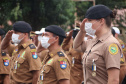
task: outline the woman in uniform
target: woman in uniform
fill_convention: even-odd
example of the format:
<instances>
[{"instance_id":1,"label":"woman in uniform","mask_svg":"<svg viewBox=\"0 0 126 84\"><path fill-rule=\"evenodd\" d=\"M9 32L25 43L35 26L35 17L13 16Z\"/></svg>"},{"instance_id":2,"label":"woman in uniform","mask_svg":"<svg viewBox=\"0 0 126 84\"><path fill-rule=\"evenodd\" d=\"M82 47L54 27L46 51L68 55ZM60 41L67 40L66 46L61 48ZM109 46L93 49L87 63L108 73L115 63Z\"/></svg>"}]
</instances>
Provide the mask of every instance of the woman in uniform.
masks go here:
<instances>
[{"instance_id":1,"label":"woman in uniform","mask_svg":"<svg viewBox=\"0 0 126 84\"><path fill-rule=\"evenodd\" d=\"M109 8L103 5L97 5L89 8L86 13L85 18L82 22L80 28L80 30L74 41L74 42L73 46L75 50L84 52L83 59L83 64L84 80L84 84L119 84L119 78L120 62L120 58L122 53L121 46L117 40L115 39L111 33L111 22L112 18L115 18L116 13L111 11ZM96 35L96 37L94 39L85 41L83 39L86 33L90 34L91 35Z\"/></svg>"}]
</instances>

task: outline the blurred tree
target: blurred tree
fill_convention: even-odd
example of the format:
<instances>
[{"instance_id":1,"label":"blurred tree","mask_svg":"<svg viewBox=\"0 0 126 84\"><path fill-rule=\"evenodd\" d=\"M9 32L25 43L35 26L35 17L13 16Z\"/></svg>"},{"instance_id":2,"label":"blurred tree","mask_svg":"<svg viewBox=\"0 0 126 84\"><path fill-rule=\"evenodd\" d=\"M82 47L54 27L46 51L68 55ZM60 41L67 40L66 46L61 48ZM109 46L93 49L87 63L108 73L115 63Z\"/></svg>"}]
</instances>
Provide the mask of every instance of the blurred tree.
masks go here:
<instances>
[{"instance_id":1,"label":"blurred tree","mask_svg":"<svg viewBox=\"0 0 126 84\"><path fill-rule=\"evenodd\" d=\"M79 2L75 2L77 10L76 9L77 15L78 20L81 20L81 22L84 18L84 16L88 8L92 6L94 4L90 1L91 2L87 1L77 1ZM113 10L114 8L118 9L122 8L126 8L126 0L94 0L96 1L96 5L99 4L103 4L107 6Z\"/></svg>"},{"instance_id":2,"label":"blurred tree","mask_svg":"<svg viewBox=\"0 0 126 84\"><path fill-rule=\"evenodd\" d=\"M54 25L52 24L59 25L65 27L67 27L62 25L71 25L75 22L74 21L75 16L74 18L75 7L74 2L70 0L0 0L0 25L4 24L3 25L5 26L5 30L7 30L11 28L13 26L9 26L7 23L8 20L10 20L13 22L20 20L23 20L29 23L30 23L33 28L33 30L40 30L40 28L45 27L49 25Z\"/></svg>"}]
</instances>

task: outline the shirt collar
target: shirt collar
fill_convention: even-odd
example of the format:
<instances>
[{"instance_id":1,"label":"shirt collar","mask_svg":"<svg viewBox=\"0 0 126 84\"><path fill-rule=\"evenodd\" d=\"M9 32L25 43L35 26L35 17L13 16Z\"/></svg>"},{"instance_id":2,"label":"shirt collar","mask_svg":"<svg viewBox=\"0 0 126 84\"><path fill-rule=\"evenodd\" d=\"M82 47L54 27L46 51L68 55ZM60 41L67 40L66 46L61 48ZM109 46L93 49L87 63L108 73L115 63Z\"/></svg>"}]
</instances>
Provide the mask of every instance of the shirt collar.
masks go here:
<instances>
[{"instance_id":1,"label":"shirt collar","mask_svg":"<svg viewBox=\"0 0 126 84\"><path fill-rule=\"evenodd\" d=\"M17 47L21 47L26 48L30 45L28 44L33 44L31 40L26 41L28 42L22 44Z\"/></svg>"},{"instance_id":2,"label":"shirt collar","mask_svg":"<svg viewBox=\"0 0 126 84\"><path fill-rule=\"evenodd\" d=\"M62 50L61 47L57 49L50 52L49 53L49 54L51 58L55 56L57 53L58 52Z\"/></svg>"},{"instance_id":3,"label":"shirt collar","mask_svg":"<svg viewBox=\"0 0 126 84\"><path fill-rule=\"evenodd\" d=\"M97 36L94 41L98 41L103 42L110 36L112 35L111 32L111 31L110 31L106 33L99 38L98 40Z\"/></svg>"}]
</instances>

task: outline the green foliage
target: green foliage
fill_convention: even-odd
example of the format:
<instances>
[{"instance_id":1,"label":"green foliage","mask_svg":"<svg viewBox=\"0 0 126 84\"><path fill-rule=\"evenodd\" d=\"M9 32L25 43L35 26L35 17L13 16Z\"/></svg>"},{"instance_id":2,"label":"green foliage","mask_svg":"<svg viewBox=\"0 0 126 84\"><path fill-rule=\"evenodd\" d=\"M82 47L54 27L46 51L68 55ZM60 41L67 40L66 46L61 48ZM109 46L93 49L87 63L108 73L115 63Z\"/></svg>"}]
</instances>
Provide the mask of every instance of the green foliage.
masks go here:
<instances>
[{"instance_id":1,"label":"green foliage","mask_svg":"<svg viewBox=\"0 0 126 84\"><path fill-rule=\"evenodd\" d=\"M111 10L116 9L126 8L126 0L95 0L96 2L96 6L98 4L102 4L108 6ZM78 21L79 20L81 21L86 17L84 16L86 12L89 7L93 6L93 3L92 2L82 1L78 2L80 1L76 2L75 2L77 10L76 9ZM126 20L125 22L126 18L126 15L124 18L124 16L126 13L125 14L120 16L120 20L117 20L117 25L118 23L120 27L124 27L123 23L124 24L125 23L126 25Z\"/></svg>"},{"instance_id":2,"label":"green foliage","mask_svg":"<svg viewBox=\"0 0 126 84\"><path fill-rule=\"evenodd\" d=\"M6 24L7 20L11 20L13 22L20 20L23 20L29 23L30 23L33 28L33 30L40 30L40 28L45 27L49 25L60 25L62 26L66 29L66 28L67 25L71 25L75 22L74 21L75 16L74 18L75 7L74 2L70 0L1 0L0 3L0 24L4 24L5 28L5 30L11 29L11 28L7 23ZM64 26L62 25L66 25L66 26Z\"/></svg>"}]
</instances>

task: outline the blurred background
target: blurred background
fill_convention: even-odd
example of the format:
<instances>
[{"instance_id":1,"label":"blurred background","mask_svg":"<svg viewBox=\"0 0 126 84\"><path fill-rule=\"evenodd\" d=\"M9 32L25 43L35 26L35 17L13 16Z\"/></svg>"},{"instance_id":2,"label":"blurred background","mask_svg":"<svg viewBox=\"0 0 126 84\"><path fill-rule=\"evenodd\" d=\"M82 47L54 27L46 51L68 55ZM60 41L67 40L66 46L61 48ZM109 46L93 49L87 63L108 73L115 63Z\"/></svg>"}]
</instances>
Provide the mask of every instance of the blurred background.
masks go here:
<instances>
[{"instance_id":1,"label":"blurred background","mask_svg":"<svg viewBox=\"0 0 126 84\"><path fill-rule=\"evenodd\" d=\"M113 20L113 22L112 26L115 26L119 28L121 32L121 34L120 38L121 38L126 42L126 4L126 0L0 0L0 28L3 28L7 33L7 31L12 29L12 26L14 22L21 20L23 20L31 24L33 31L39 30L49 25L53 25L53 24L61 26L66 32L70 30L71 29L75 28L76 25L75 24L76 22L80 22L84 19L86 10L90 7L94 5L101 4L103 4L107 6L112 10L117 10L117 16L115 20Z\"/></svg>"}]
</instances>

